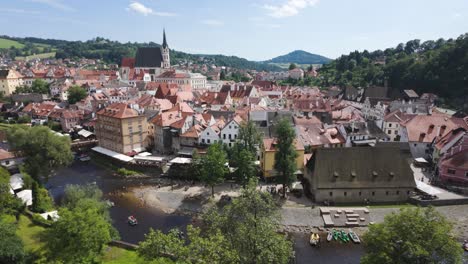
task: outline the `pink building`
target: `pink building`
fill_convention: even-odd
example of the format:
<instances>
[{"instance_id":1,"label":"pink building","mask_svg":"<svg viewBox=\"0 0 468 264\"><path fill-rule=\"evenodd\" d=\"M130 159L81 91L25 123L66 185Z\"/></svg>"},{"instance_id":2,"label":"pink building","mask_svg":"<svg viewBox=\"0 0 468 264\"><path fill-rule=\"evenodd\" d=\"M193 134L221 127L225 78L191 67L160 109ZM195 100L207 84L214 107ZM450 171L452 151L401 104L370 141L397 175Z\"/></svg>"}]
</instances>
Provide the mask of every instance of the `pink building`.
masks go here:
<instances>
[{"instance_id":1,"label":"pink building","mask_svg":"<svg viewBox=\"0 0 468 264\"><path fill-rule=\"evenodd\" d=\"M444 155L440 158L438 166L440 179L444 182L453 182L465 184L468 184L468 134L466 134L458 140L455 144L446 151Z\"/></svg>"}]
</instances>

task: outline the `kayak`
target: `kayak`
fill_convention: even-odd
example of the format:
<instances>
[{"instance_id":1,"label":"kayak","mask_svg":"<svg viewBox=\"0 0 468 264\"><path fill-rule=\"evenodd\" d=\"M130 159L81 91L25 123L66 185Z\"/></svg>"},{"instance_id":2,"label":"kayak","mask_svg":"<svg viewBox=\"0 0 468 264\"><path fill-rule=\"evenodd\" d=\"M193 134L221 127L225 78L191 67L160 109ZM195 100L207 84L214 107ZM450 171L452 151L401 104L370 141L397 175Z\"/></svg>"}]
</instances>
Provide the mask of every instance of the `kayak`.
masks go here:
<instances>
[{"instance_id":1,"label":"kayak","mask_svg":"<svg viewBox=\"0 0 468 264\"><path fill-rule=\"evenodd\" d=\"M310 245L315 246L317 246L320 241L320 238L318 234L316 233L311 233L310 239L309 241Z\"/></svg>"},{"instance_id":2,"label":"kayak","mask_svg":"<svg viewBox=\"0 0 468 264\"><path fill-rule=\"evenodd\" d=\"M346 243L350 241L349 237L345 231L341 230L340 233L340 238L342 242Z\"/></svg>"},{"instance_id":3,"label":"kayak","mask_svg":"<svg viewBox=\"0 0 468 264\"><path fill-rule=\"evenodd\" d=\"M350 229L349 232L349 236L352 241L357 244L361 243L359 236L354 232Z\"/></svg>"}]
</instances>

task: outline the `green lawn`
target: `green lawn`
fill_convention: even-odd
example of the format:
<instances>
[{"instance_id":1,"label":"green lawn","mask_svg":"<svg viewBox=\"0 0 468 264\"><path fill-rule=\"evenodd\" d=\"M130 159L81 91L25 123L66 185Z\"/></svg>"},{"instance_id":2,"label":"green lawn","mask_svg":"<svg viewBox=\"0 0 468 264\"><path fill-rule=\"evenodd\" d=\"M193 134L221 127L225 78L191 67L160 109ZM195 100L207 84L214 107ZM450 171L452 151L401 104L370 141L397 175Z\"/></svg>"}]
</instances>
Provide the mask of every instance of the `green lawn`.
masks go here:
<instances>
[{"instance_id":1,"label":"green lawn","mask_svg":"<svg viewBox=\"0 0 468 264\"><path fill-rule=\"evenodd\" d=\"M40 238L41 234L44 232L45 228L34 224L27 216L21 215L18 224L17 235L22 239L24 244L27 251L31 251L36 253L40 253L39 252L44 243Z\"/></svg>"},{"instance_id":2,"label":"green lawn","mask_svg":"<svg viewBox=\"0 0 468 264\"><path fill-rule=\"evenodd\" d=\"M0 38L0 49L8 49L12 46L16 47L17 48L23 48L24 46L23 44L16 41L2 38Z\"/></svg>"},{"instance_id":3,"label":"green lawn","mask_svg":"<svg viewBox=\"0 0 468 264\"><path fill-rule=\"evenodd\" d=\"M28 56L24 57L25 56L19 56L15 57L15 60L29 60L38 58L39 59L50 58L54 58L56 54L56 52L52 52L48 53L44 53L33 55Z\"/></svg>"},{"instance_id":4,"label":"green lawn","mask_svg":"<svg viewBox=\"0 0 468 264\"><path fill-rule=\"evenodd\" d=\"M111 247L106 250L106 251L103 257L102 262L106 264L124 264L128 263L141 264L148 263L145 261L137 255L136 251L127 250L115 247Z\"/></svg>"}]
</instances>

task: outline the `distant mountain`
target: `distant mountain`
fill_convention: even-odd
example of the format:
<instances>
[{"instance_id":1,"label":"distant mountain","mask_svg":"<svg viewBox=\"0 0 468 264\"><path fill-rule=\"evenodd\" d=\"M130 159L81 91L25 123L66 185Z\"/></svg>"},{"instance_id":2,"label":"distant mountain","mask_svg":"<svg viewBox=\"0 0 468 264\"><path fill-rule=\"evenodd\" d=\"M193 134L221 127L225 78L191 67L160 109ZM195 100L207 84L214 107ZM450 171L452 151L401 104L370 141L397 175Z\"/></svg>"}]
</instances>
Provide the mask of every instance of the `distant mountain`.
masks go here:
<instances>
[{"instance_id":1,"label":"distant mountain","mask_svg":"<svg viewBox=\"0 0 468 264\"><path fill-rule=\"evenodd\" d=\"M320 55L314 54L301 50L297 50L288 54L277 57L270 60L266 61L266 63L286 63L307 64L326 64L328 63L332 60L328 58Z\"/></svg>"}]
</instances>

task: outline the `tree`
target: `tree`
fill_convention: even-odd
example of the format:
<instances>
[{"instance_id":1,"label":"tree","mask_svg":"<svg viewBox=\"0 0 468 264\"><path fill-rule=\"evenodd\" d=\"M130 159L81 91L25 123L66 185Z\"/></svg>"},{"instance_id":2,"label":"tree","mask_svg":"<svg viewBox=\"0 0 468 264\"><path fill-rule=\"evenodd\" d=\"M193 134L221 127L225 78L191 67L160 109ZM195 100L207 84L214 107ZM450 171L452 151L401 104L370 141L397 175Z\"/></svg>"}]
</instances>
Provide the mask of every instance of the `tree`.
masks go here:
<instances>
[{"instance_id":1,"label":"tree","mask_svg":"<svg viewBox=\"0 0 468 264\"><path fill-rule=\"evenodd\" d=\"M46 244L45 248L48 259L51 260L66 263L94 263L102 253L104 246L112 240L113 227L96 206L88 200L83 200L78 202L75 208L71 209L63 207L59 211L60 219L54 223L51 228L47 230L45 236Z\"/></svg>"},{"instance_id":2,"label":"tree","mask_svg":"<svg viewBox=\"0 0 468 264\"><path fill-rule=\"evenodd\" d=\"M203 235L200 229L189 225L187 228L187 238L182 237L180 231L176 229L171 230L169 233L165 234L159 230L155 231L152 228L149 233L145 236L145 240L139 244L138 253L147 260L157 260L160 258L167 258L175 260L178 263L238 263L237 258L224 236L218 230L215 234Z\"/></svg>"},{"instance_id":3,"label":"tree","mask_svg":"<svg viewBox=\"0 0 468 264\"><path fill-rule=\"evenodd\" d=\"M53 202L47 190L47 189L40 187L37 181L33 181L32 186L32 211L36 212L37 213L43 213L53 208Z\"/></svg>"},{"instance_id":4,"label":"tree","mask_svg":"<svg viewBox=\"0 0 468 264\"><path fill-rule=\"evenodd\" d=\"M226 154L223 149L221 144L215 143L209 147L206 155L202 159L202 163L201 180L210 186L212 191L212 195L214 198L214 186L222 182L223 182L225 176L228 171L226 164L227 163Z\"/></svg>"},{"instance_id":5,"label":"tree","mask_svg":"<svg viewBox=\"0 0 468 264\"><path fill-rule=\"evenodd\" d=\"M10 187L9 183L10 179L10 175L8 171L2 167L0 167L0 215L3 214L16 214L19 212L23 205L20 199L17 198L10 193Z\"/></svg>"},{"instance_id":6,"label":"tree","mask_svg":"<svg viewBox=\"0 0 468 264\"><path fill-rule=\"evenodd\" d=\"M32 93L47 94L49 94L49 85L45 80L41 79L36 79L32 82L31 89Z\"/></svg>"},{"instance_id":7,"label":"tree","mask_svg":"<svg viewBox=\"0 0 468 264\"><path fill-rule=\"evenodd\" d=\"M83 88L79 86L75 85L72 85L68 90L68 100L69 104L74 104L84 99L87 95L87 91Z\"/></svg>"},{"instance_id":8,"label":"tree","mask_svg":"<svg viewBox=\"0 0 468 264\"><path fill-rule=\"evenodd\" d=\"M278 174L279 179L283 186L283 197L287 196L286 195L286 187L290 187L290 186L295 180L295 173L297 169L296 161L297 155L295 147L295 132L288 119L284 118L285 119L280 120L276 129L277 135L277 140L275 158L275 168Z\"/></svg>"},{"instance_id":9,"label":"tree","mask_svg":"<svg viewBox=\"0 0 468 264\"><path fill-rule=\"evenodd\" d=\"M220 75L220 80L225 80L226 78L226 74L225 70L221 70Z\"/></svg>"},{"instance_id":10,"label":"tree","mask_svg":"<svg viewBox=\"0 0 468 264\"><path fill-rule=\"evenodd\" d=\"M363 237L366 253L360 263L379 263L383 264L398 263L423 263L427 264L444 263L462 263L462 249L453 236L452 224L432 207L424 209L420 208L412 209L403 209L397 214L394 213L385 217L384 222L370 226L369 230Z\"/></svg>"},{"instance_id":11,"label":"tree","mask_svg":"<svg viewBox=\"0 0 468 264\"><path fill-rule=\"evenodd\" d=\"M295 63L291 63L289 66L289 70L292 70L297 68L297 65Z\"/></svg>"},{"instance_id":12,"label":"tree","mask_svg":"<svg viewBox=\"0 0 468 264\"><path fill-rule=\"evenodd\" d=\"M262 137L253 121L249 120L248 122L245 122L240 125L239 130L238 141L243 147L244 148L251 152L254 157L256 156L257 150L257 149L261 143L261 139Z\"/></svg>"},{"instance_id":13,"label":"tree","mask_svg":"<svg viewBox=\"0 0 468 264\"><path fill-rule=\"evenodd\" d=\"M234 173L237 182L241 184L244 188L249 181L249 180L255 176L255 167L253 162L255 158L250 151L244 148L237 142L232 149L232 157L230 160L231 166L235 167L236 169Z\"/></svg>"},{"instance_id":14,"label":"tree","mask_svg":"<svg viewBox=\"0 0 468 264\"><path fill-rule=\"evenodd\" d=\"M18 123L21 124L31 123L31 117L28 115L22 115L24 116L20 116L18 119Z\"/></svg>"},{"instance_id":15,"label":"tree","mask_svg":"<svg viewBox=\"0 0 468 264\"><path fill-rule=\"evenodd\" d=\"M239 263L255 264L272 263L289 263L293 254L292 242L288 240L282 235L277 233L280 221L280 215L278 209L269 193L256 190L257 182L252 179L238 198L234 198L232 202L221 209L214 207L202 216L203 224L206 228L205 232L209 234L220 231L223 236L227 239L231 248L234 249L239 257Z\"/></svg>"},{"instance_id":16,"label":"tree","mask_svg":"<svg viewBox=\"0 0 468 264\"><path fill-rule=\"evenodd\" d=\"M15 232L16 228L14 224L6 223L0 219L0 263L22 263L25 258L26 254L24 248L21 238L17 236Z\"/></svg>"},{"instance_id":17,"label":"tree","mask_svg":"<svg viewBox=\"0 0 468 264\"><path fill-rule=\"evenodd\" d=\"M70 138L58 136L52 133L49 128L41 126L37 126L31 128L15 127L9 130L7 136L9 144L15 152L20 153L25 159L24 163L26 172L30 174L34 179L38 180L39 176L48 176L52 169L69 164L73 159L70 147Z\"/></svg>"}]
</instances>

